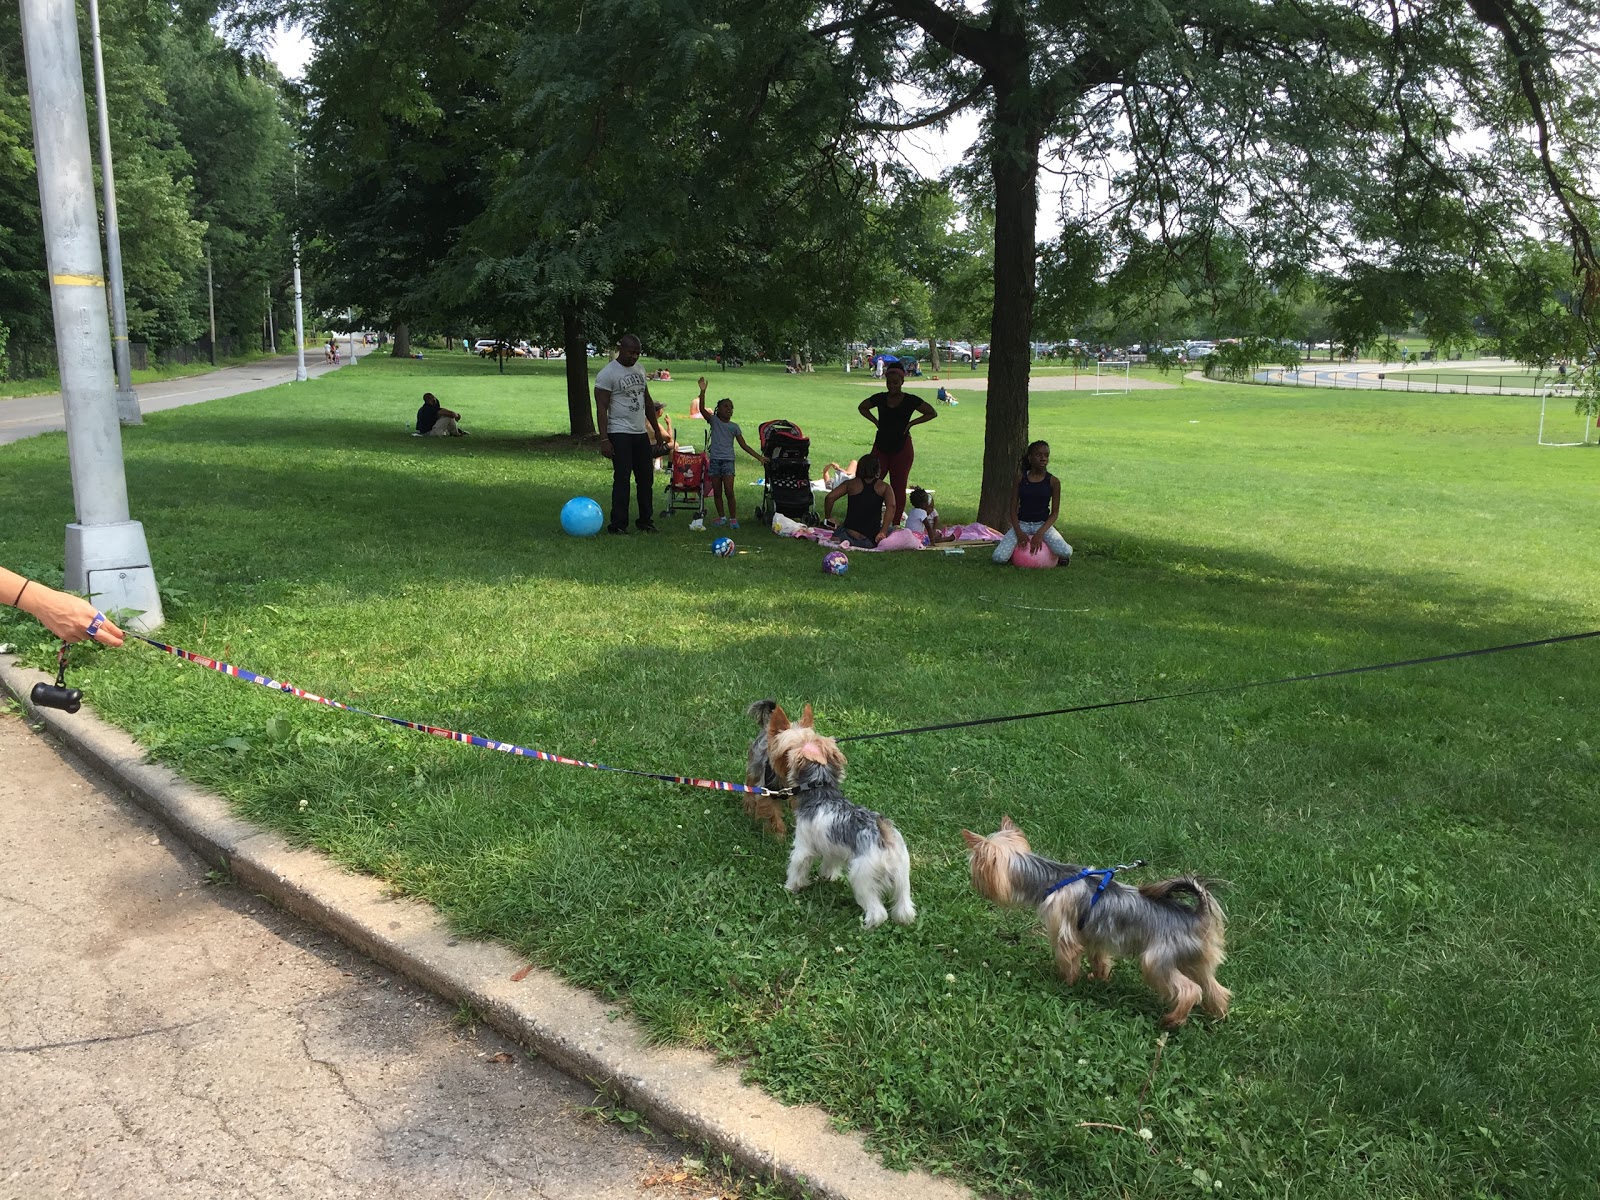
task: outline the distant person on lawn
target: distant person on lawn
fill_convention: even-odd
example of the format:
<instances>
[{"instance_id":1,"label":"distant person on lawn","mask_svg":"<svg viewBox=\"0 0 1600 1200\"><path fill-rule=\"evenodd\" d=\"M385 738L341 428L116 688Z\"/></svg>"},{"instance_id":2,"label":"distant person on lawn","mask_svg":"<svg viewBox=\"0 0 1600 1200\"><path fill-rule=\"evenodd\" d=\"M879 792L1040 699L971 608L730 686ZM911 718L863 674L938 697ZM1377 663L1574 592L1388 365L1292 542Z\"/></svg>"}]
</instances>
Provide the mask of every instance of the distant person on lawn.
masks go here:
<instances>
[{"instance_id":1,"label":"distant person on lawn","mask_svg":"<svg viewBox=\"0 0 1600 1200\"><path fill-rule=\"evenodd\" d=\"M467 436L466 432L460 428L458 423L461 419L461 414L442 408L438 399L432 392L424 393L422 406L418 410L416 420L416 433L426 436Z\"/></svg>"},{"instance_id":2,"label":"distant person on lawn","mask_svg":"<svg viewBox=\"0 0 1600 1200\"><path fill-rule=\"evenodd\" d=\"M879 459L892 487L894 500L890 526L897 524L905 510L907 485L914 458L914 449L909 429L935 419L938 413L927 401L916 395L902 391L907 369L902 362L892 361L885 364L883 376L887 390L868 397L859 404L859 412L878 429L872 449Z\"/></svg>"},{"instance_id":3,"label":"distant person on lawn","mask_svg":"<svg viewBox=\"0 0 1600 1200\"><path fill-rule=\"evenodd\" d=\"M619 338L617 356L597 373L594 389L601 453L612 460L613 475L611 516L607 531L615 536L629 534L630 480L637 493L638 513L637 527L641 532L657 533L653 518L653 467L652 446L664 442L645 374L636 368L642 347L639 337L630 333Z\"/></svg>"}]
</instances>

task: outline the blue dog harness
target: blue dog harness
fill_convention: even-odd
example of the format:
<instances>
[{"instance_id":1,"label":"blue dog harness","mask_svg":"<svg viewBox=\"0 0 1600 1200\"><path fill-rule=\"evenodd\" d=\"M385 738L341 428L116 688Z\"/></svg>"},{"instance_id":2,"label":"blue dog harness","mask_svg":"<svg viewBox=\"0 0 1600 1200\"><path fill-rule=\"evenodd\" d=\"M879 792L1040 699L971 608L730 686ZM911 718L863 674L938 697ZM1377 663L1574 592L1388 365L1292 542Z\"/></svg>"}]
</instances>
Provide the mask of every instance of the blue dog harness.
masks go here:
<instances>
[{"instance_id":1,"label":"blue dog harness","mask_svg":"<svg viewBox=\"0 0 1600 1200\"><path fill-rule=\"evenodd\" d=\"M1099 882L1092 895L1089 905L1084 910L1077 923L1078 930L1082 930L1091 912L1117 872L1131 870L1146 865L1145 860L1135 860L1134 862L1107 868L1084 867L1076 874L1063 879L1047 889L1044 899L1066 887L1092 877L1099 877Z\"/></svg>"}]
</instances>

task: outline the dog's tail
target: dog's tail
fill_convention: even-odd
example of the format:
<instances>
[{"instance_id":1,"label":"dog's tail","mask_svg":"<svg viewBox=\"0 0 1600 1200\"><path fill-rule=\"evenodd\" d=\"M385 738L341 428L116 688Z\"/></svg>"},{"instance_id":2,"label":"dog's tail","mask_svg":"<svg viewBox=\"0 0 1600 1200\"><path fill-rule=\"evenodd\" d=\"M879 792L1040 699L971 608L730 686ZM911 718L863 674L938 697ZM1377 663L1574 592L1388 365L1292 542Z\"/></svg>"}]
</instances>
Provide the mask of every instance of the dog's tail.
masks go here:
<instances>
[{"instance_id":1,"label":"dog's tail","mask_svg":"<svg viewBox=\"0 0 1600 1200\"><path fill-rule=\"evenodd\" d=\"M766 728L769 722L772 713L779 704L775 699L763 699L754 702L748 706L746 713L753 718L760 727Z\"/></svg>"},{"instance_id":2,"label":"dog's tail","mask_svg":"<svg viewBox=\"0 0 1600 1200\"><path fill-rule=\"evenodd\" d=\"M1208 942L1214 942L1220 946L1226 919L1222 908L1203 879L1192 876L1182 876L1140 886L1138 890L1143 897L1160 906L1192 917L1199 928L1198 932ZM1188 902L1178 899L1179 895L1189 895L1193 899Z\"/></svg>"}]
</instances>

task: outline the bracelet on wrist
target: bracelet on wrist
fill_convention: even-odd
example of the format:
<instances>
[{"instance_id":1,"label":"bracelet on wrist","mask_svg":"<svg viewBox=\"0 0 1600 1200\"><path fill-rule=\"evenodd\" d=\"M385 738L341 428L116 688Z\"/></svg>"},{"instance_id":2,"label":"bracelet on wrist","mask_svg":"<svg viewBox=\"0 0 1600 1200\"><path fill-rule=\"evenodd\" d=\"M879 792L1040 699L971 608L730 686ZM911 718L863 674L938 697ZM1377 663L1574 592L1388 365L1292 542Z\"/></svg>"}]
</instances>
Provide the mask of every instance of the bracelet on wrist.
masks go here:
<instances>
[{"instance_id":1,"label":"bracelet on wrist","mask_svg":"<svg viewBox=\"0 0 1600 1200\"><path fill-rule=\"evenodd\" d=\"M31 584L31 580L25 580L11 604L12 607L19 608L21 599L27 588Z\"/></svg>"}]
</instances>

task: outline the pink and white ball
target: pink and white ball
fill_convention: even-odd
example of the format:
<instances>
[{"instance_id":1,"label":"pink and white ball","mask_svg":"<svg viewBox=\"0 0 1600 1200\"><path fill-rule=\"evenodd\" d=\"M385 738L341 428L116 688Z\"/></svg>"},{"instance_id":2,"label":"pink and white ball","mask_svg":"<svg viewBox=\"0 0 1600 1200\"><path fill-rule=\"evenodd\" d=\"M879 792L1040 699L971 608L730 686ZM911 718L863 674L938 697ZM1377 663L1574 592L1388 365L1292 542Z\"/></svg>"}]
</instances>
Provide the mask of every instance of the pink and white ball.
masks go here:
<instances>
[{"instance_id":1,"label":"pink and white ball","mask_svg":"<svg viewBox=\"0 0 1600 1200\"><path fill-rule=\"evenodd\" d=\"M1011 562L1017 567L1030 569L1053 568L1059 564L1059 557L1047 544L1043 544L1036 554L1028 543L1019 541L1012 555Z\"/></svg>"},{"instance_id":2,"label":"pink and white ball","mask_svg":"<svg viewBox=\"0 0 1600 1200\"><path fill-rule=\"evenodd\" d=\"M824 555L822 562L822 568L825 573L836 576L845 574L849 568L849 560L845 552L833 550Z\"/></svg>"}]
</instances>

